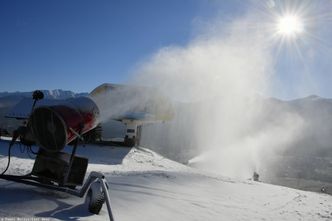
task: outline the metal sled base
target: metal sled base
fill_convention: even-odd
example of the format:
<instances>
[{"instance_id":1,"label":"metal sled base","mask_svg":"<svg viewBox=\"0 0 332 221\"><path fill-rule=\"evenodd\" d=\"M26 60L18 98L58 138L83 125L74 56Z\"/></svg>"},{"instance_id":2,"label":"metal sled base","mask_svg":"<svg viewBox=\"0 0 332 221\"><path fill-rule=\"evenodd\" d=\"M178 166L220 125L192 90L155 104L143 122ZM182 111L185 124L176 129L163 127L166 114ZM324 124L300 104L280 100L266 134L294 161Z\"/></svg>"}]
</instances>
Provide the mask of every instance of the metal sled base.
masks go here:
<instances>
[{"instance_id":1,"label":"metal sled base","mask_svg":"<svg viewBox=\"0 0 332 221\"><path fill-rule=\"evenodd\" d=\"M82 198L86 195L86 199L89 205L89 210L96 211L96 215L100 210L106 200L106 203L110 221L114 221L114 220L111 208L110 197L108 191L108 186L104 175L101 173L93 171L89 176L85 183L83 184L82 188L78 190L63 186L59 186L54 184L50 182L45 182L45 179L38 177L30 175L21 176L13 175L0 175L0 179L2 179L19 183L35 186L66 193Z\"/></svg>"}]
</instances>

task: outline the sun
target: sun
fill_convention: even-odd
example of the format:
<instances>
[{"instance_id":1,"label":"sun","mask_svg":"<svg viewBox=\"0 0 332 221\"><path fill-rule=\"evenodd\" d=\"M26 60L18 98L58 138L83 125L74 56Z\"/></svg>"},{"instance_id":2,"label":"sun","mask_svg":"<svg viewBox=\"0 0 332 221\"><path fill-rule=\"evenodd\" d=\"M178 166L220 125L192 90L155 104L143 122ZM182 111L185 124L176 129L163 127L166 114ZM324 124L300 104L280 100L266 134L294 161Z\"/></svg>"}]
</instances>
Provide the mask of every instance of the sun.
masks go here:
<instances>
[{"instance_id":1,"label":"sun","mask_svg":"<svg viewBox=\"0 0 332 221\"><path fill-rule=\"evenodd\" d=\"M276 28L277 29L277 33L283 37L296 37L303 33L304 29L304 24L302 19L298 16L289 14L290 15L284 15L278 18Z\"/></svg>"}]
</instances>

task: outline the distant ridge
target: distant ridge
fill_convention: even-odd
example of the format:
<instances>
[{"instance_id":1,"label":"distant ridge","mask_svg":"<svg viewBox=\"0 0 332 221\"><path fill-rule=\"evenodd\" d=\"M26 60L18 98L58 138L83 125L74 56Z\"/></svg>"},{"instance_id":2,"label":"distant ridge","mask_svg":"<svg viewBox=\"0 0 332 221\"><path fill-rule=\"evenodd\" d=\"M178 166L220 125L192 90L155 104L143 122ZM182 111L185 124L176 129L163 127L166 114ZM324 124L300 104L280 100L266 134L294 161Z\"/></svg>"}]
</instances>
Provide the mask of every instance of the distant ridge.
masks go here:
<instances>
[{"instance_id":1,"label":"distant ridge","mask_svg":"<svg viewBox=\"0 0 332 221\"><path fill-rule=\"evenodd\" d=\"M25 97L32 98L32 95L33 91L29 92L0 92L0 128L5 128L11 131L14 129L16 129L20 122L14 119L10 119L4 117L10 109L12 107ZM42 90L46 99L65 99L88 95L88 93L76 93L71 91L65 90L57 89L55 90Z\"/></svg>"},{"instance_id":2,"label":"distant ridge","mask_svg":"<svg viewBox=\"0 0 332 221\"><path fill-rule=\"evenodd\" d=\"M84 92L82 93L76 93L72 91L66 90L56 89L54 90L41 90L44 94L45 98L52 99L64 99L76 97L81 96L86 96L89 94ZM13 98L18 97L16 98L23 97L31 97L33 92L34 91L26 92L22 92L16 91L18 92L0 92L0 98L9 97Z\"/></svg>"}]
</instances>

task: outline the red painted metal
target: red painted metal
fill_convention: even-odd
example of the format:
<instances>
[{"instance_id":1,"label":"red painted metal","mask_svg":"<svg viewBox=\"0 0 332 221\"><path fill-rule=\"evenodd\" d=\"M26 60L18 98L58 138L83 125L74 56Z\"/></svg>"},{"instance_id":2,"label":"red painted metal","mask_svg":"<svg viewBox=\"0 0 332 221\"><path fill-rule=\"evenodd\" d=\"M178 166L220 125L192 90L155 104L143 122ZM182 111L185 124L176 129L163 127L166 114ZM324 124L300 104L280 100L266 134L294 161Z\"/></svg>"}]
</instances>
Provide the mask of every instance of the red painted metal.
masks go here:
<instances>
[{"instance_id":1,"label":"red painted metal","mask_svg":"<svg viewBox=\"0 0 332 221\"><path fill-rule=\"evenodd\" d=\"M35 109L31 115L30 119L31 121L31 128L37 143L44 149L51 151L59 151L63 149L65 145L77 138L78 134L83 134L95 128L99 122L98 120L99 116L99 110L96 104L88 97L80 97L66 100L61 104L49 106L41 106Z\"/></svg>"}]
</instances>

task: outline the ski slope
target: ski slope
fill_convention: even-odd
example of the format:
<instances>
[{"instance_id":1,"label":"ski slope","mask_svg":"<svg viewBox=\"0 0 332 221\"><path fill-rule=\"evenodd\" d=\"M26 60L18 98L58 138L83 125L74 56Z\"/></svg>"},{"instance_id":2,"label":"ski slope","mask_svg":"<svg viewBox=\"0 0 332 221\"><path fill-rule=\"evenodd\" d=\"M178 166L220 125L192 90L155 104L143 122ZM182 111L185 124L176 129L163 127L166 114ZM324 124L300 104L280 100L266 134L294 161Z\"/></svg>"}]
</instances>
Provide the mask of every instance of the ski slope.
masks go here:
<instances>
[{"instance_id":1,"label":"ski slope","mask_svg":"<svg viewBox=\"0 0 332 221\"><path fill-rule=\"evenodd\" d=\"M148 221L191 220L322 220L332 220L332 196L324 194L303 191L277 186L246 180L238 180L205 173L167 159L149 150L143 148L103 147L90 145L78 148L81 156L88 156L90 160L88 171L99 171L105 174L110 187L111 204L115 220L125 221L138 220ZM104 205L100 215L95 215L89 213L83 199L66 194L7 181L0 180L0 217L46 217L52 220L108 220L107 208ZM29 172L33 164L33 160L28 157L26 153L21 153L20 147L16 144L13 148L12 162L8 174L25 174ZM0 140L0 173L7 163L7 142Z\"/></svg>"}]
</instances>

